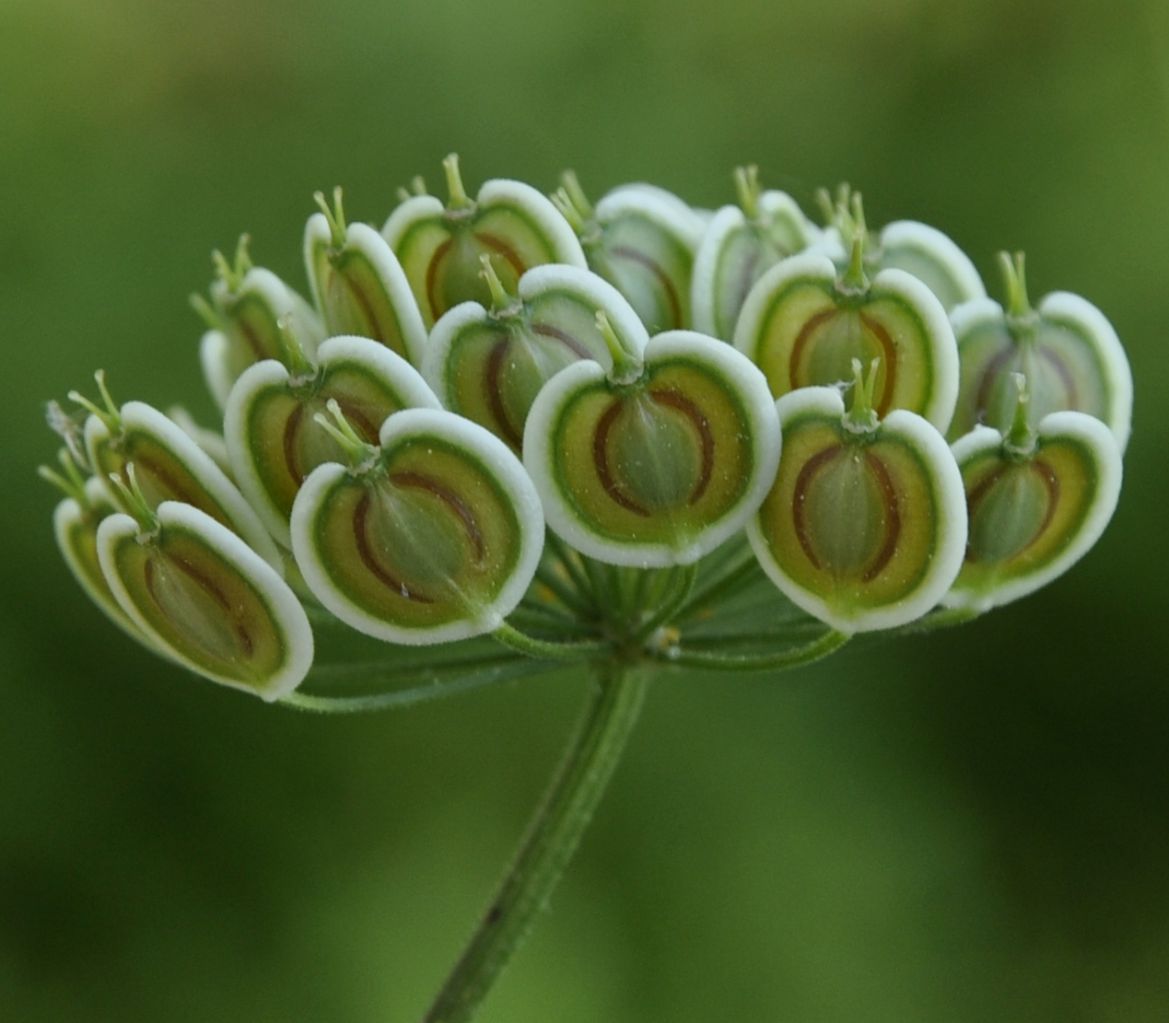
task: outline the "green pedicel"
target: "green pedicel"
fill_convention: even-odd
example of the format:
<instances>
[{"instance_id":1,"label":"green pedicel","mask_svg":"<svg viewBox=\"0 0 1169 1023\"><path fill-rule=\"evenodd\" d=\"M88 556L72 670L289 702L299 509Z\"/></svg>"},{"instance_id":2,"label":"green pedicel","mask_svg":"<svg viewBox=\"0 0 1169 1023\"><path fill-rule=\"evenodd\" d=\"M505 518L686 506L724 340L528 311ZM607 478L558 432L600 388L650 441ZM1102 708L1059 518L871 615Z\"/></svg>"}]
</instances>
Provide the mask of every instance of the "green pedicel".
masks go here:
<instances>
[{"instance_id":1,"label":"green pedicel","mask_svg":"<svg viewBox=\"0 0 1169 1023\"><path fill-rule=\"evenodd\" d=\"M578 235L590 269L611 283L629 302L651 334L691 326L691 278L695 254L706 229L702 219L681 199L665 190L646 185L625 185L609 191L594 207L587 198L571 170L562 176L562 186L551 198Z\"/></svg>"},{"instance_id":2,"label":"green pedicel","mask_svg":"<svg viewBox=\"0 0 1169 1023\"><path fill-rule=\"evenodd\" d=\"M494 631L521 600L536 571L543 547L544 527L538 496L513 453L487 430L447 411L408 409L388 418L380 433L380 448L363 444L334 406L329 412L338 422L328 428L349 445L350 467L329 462L311 473L294 502L291 524L293 550L308 586L324 606L356 630L395 644L429 644L453 641Z\"/></svg>"},{"instance_id":3,"label":"green pedicel","mask_svg":"<svg viewBox=\"0 0 1169 1023\"><path fill-rule=\"evenodd\" d=\"M364 441L373 444L385 419L403 408L420 407L439 408L439 402L416 370L409 363L378 342L364 337L334 337L321 344L313 363L292 374L283 364L271 360L249 368L236 384L227 406L224 428L230 458L239 487L275 539L290 548L289 519L296 494L310 472L318 466L344 457L344 452L332 436L317 426L313 415L324 411L329 400L335 400Z\"/></svg>"},{"instance_id":4,"label":"green pedicel","mask_svg":"<svg viewBox=\"0 0 1169 1023\"><path fill-rule=\"evenodd\" d=\"M874 405L880 417L897 408L917 413L942 430L949 423L958 389L958 359L953 333L943 308L928 287L902 270L884 270L871 283L860 268L859 240L849 272L840 278L832 261L823 254L809 253L790 258L772 268L754 286L743 308L735 338L735 345L763 370L776 397L810 386L826 386L850 379L853 358L867 365L874 359L881 360Z\"/></svg>"},{"instance_id":5,"label":"green pedicel","mask_svg":"<svg viewBox=\"0 0 1169 1023\"><path fill-rule=\"evenodd\" d=\"M506 294L491 264L484 259L493 301L490 311L477 303L463 303L444 316L433 329L424 374L447 408L486 427L520 453L528 412L539 390L562 368L581 359L591 359L608 368L613 359L596 321L596 311L602 310L627 350L643 350L649 337L633 309L614 287L590 271L559 265L538 266L526 272L519 281L516 298Z\"/></svg>"},{"instance_id":6,"label":"green pedicel","mask_svg":"<svg viewBox=\"0 0 1169 1023\"><path fill-rule=\"evenodd\" d=\"M530 267L554 262L585 268L586 260L572 228L551 202L536 189L515 180L486 181L473 201L466 194L459 174L457 157L450 155L444 162L450 196L447 206L431 195L410 196L392 213L381 232L403 266L426 326L430 327L449 310L466 300L490 305L491 295L481 276L480 256L489 255L506 289L513 293L519 279Z\"/></svg>"},{"instance_id":7,"label":"green pedicel","mask_svg":"<svg viewBox=\"0 0 1169 1023\"><path fill-rule=\"evenodd\" d=\"M1084 298L1063 291L1046 295L1033 310L1027 298L1022 254L999 254L1008 298L1006 308L987 298L957 308L952 315L961 366L961 386L949 435L952 441L981 424L1000 430L1009 429L1016 404L1012 375L1022 373L1028 381L1032 424L1054 411L1069 410L1083 412L1102 420L1111 430L1122 453L1130 433L1133 385L1130 367L1116 332L1101 312Z\"/></svg>"},{"instance_id":8,"label":"green pedicel","mask_svg":"<svg viewBox=\"0 0 1169 1023\"><path fill-rule=\"evenodd\" d=\"M305 612L293 593L273 569L232 532L198 509L168 500L151 512L143 506L133 508L139 519L119 512L103 520L97 532L97 549L103 573L118 604L139 630L174 660L206 678L275 701L295 689L307 674L313 658L313 636Z\"/></svg>"},{"instance_id":9,"label":"green pedicel","mask_svg":"<svg viewBox=\"0 0 1169 1023\"><path fill-rule=\"evenodd\" d=\"M332 208L320 192L314 196L322 211L310 217L305 228L304 257L314 299L330 336L354 335L376 340L417 367L421 365L426 349L426 329L404 272L392 249L375 229L362 223L346 224L340 188L335 189Z\"/></svg>"},{"instance_id":10,"label":"green pedicel","mask_svg":"<svg viewBox=\"0 0 1169 1023\"><path fill-rule=\"evenodd\" d=\"M579 362L564 370L545 386L532 407L524 437L524 462L544 502L549 528L582 553L606 563L643 567L691 564L742 527L770 486L779 457L780 432L765 380L756 368L734 350L706 336L687 331L672 331L652 337L642 356L615 352L616 365L609 373L595 363Z\"/></svg>"},{"instance_id":11,"label":"green pedicel","mask_svg":"<svg viewBox=\"0 0 1169 1023\"><path fill-rule=\"evenodd\" d=\"M807 218L793 199L783 191L761 191L756 167L737 168L735 177L740 206L724 206L716 213L708 226L696 253L692 282L692 320L694 329L729 342L734 336L741 309L752 287L767 270L785 258L802 251L819 239L820 231Z\"/></svg>"},{"instance_id":12,"label":"green pedicel","mask_svg":"<svg viewBox=\"0 0 1169 1023\"><path fill-rule=\"evenodd\" d=\"M948 447L936 429L920 416L899 409L878 420L871 401L876 369L862 382L857 364L852 409L848 412L837 388L809 388L785 396L776 402L785 444L774 486L746 530L754 552L767 575L792 602L839 631L849 633L897 627L924 615L942 599L960 569L966 537L966 515L961 478Z\"/></svg>"}]
</instances>

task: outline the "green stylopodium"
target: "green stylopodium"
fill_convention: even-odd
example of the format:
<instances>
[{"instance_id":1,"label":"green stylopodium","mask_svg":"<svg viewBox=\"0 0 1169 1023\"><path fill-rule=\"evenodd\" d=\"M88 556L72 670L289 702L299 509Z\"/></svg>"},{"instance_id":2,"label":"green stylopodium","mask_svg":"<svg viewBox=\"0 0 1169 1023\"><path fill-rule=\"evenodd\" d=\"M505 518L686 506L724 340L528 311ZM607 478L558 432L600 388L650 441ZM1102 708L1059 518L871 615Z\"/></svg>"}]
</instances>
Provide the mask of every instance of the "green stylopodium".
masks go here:
<instances>
[{"instance_id":1,"label":"green stylopodium","mask_svg":"<svg viewBox=\"0 0 1169 1023\"><path fill-rule=\"evenodd\" d=\"M448 202L429 196L419 178L380 230L345 220L339 189L308 221L303 252L312 306L270 271L253 266L244 236L233 262L215 255L216 283L194 303L206 324L198 360L223 420L215 430L136 400L117 405L99 372L97 402L72 391L69 408L51 402L48 421L62 442L56 465L40 474L64 493L53 518L58 546L82 589L120 629L178 669L301 711L347 714L408 706L530 676L585 667L595 676L584 718L510 871L425 1018L432 1023L468 1021L549 897L618 760L653 676L684 670L779 673L828 656L862 632L919 632L964 621L1030 593L1066 572L1101 536L1117 504L1131 409L1131 374L1115 331L1087 300L1059 292L1030 307L1020 257L1003 257L1007 307L989 301L967 256L935 228L904 221L870 232L857 194L824 200L827 228L816 228L787 194L762 191L754 167L736 173L740 204L710 215L647 183L619 187L592 206L571 174L552 198L523 182L495 179L470 196L453 155L444 162Z\"/></svg>"}]
</instances>

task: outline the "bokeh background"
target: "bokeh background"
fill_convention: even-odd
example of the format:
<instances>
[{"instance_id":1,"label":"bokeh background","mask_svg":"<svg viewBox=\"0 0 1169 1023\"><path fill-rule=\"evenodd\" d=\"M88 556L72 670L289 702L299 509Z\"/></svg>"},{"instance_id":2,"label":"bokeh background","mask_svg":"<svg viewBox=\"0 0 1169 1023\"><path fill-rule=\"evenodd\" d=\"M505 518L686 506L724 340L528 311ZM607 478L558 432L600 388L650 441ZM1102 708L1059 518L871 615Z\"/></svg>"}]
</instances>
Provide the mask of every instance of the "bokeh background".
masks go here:
<instances>
[{"instance_id":1,"label":"bokeh background","mask_svg":"<svg viewBox=\"0 0 1169 1023\"><path fill-rule=\"evenodd\" d=\"M846 179L863 189L874 223L905 216L938 224L969 250L993 289L996 249L1026 248L1033 296L1058 288L1084 293L1105 310L1126 342L1138 385L1123 504L1102 543L1073 574L1036 596L955 633L875 644L782 679L686 676L657 685L629 755L551 909L486 1006L486 1023L706 1023L711 1020L882 1021L1161 1021L1169 1017L1169 688L1166 665L1169 397L1169 16L1161 3L990 0L728 0L698 9L657 0L494 1L238 0L5 0L0 7L0 484L0 1016L8 1020L323 1020L335 1023L416 1020L478 914L552 768L581 698L582 680L529 681L393 716L354 720L306 718L181 675L110 629L72 583L51 542L52 494L33 474L56 447L42 425L42 403L107 368L117 394L212 411L200 385L188 293L207 284L209 251L251 231L255 257L302 287L299 241L313 190L344 183L351 217L382 222L397 186L421 171L437 186L441 156L458 149L470 187L491 176L517 176L548 189L570 164L594 196L623 181L654 180L705 206L732 201L731 167L750 160L808 206L815 187Z\"/></svg>"}]
</instances>

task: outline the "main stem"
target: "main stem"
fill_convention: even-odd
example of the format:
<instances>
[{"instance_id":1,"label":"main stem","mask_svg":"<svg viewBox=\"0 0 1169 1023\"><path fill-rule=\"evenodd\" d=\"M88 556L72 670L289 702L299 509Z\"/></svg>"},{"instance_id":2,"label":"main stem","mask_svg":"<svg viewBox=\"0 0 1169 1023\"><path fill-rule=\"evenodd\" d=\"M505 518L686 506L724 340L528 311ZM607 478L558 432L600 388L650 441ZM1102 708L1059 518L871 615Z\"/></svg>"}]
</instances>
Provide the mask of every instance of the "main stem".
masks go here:
<instances>
[{"instance_id":1,"label":"main stem","mask_svg":"<svg viewBox=\"0 0 1169 1023\"><path fill-rule=\"evenodd\" d=\"M646 674L624 663L606 663L600 666L599 678L577 732L513 862L470 941L424 1019L424 1023L464 1023L471 1020L496 979L527 934L569 862L617 764L641 708L646 690Z\"/></svg>"}]
</instances>

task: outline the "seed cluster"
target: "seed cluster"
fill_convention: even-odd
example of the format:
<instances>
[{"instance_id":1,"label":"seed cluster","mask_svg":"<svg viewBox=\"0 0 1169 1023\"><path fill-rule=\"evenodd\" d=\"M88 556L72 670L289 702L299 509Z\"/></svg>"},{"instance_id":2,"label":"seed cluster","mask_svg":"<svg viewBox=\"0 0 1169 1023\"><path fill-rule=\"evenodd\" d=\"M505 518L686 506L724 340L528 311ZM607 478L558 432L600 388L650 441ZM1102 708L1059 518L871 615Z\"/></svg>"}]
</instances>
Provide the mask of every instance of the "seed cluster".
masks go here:
<instances>
[{"instance_id":1,"label":"seed cluster","mask_svg":"<svg viewBox=\"0 0 1169 1023\"><path fill-rule=\"evenodd\" d=\"M118 626L165 657L210 679L277 700L297 689L314 663L313 623L340 622L387 643L422 647L490 634L530 655L565 656L575 650L678 658L682 623L705 613L750 578L840 635L904 626L944 606L974 615L1029 593L1067 570L1101 535L1117 503L1133 398L1130 370L1114 330L1086 299L1057 292L1030 306L1021 255L1001 256L1006 302L991 301L970 259L939 230L906 220L870 230L858 193L820 194L822 225L814 224L788 194L762 190L754 167L736 171L738 204L706 212L651 184L622 185L593 205L571 172L550 197L519 181L491 180L469 196L453 156L445 160L446 203L415 182L381 229L346 221L340 189L308 219L303 247L310 302L250 258L245 237L232 260L215 254L216 280L193 304L208 326L198 349L205 382L224 415L220 432L137 401L116 404L98 373L99 401L71 393L76 413L51 404L49 421L63 440L58 469L41 472L67 494L55 513L57 541L77 581Z\"/></svg>"}]
</instances>

